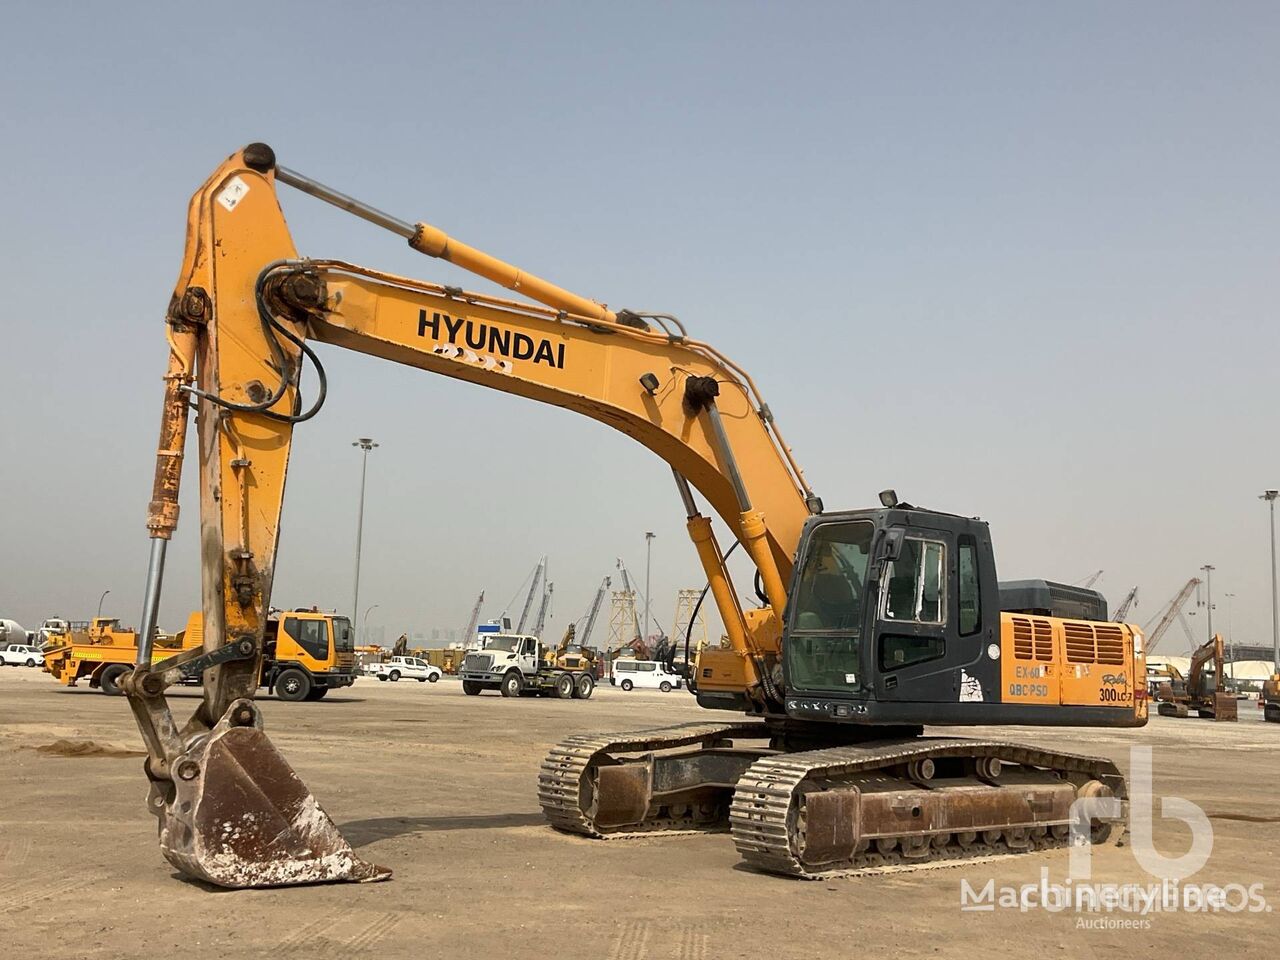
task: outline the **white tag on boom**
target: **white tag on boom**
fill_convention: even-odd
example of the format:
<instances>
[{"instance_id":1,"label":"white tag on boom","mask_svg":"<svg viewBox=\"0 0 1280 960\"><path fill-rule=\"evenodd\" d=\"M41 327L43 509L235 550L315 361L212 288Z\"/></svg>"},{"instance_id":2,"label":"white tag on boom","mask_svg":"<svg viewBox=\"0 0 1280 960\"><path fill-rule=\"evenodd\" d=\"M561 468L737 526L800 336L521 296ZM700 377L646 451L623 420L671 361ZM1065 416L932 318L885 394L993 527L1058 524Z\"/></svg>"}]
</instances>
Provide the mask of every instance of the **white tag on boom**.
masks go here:
<instances>
[{"instance_id":1,"label":"white tag on boom","mask_svg":"<svg viewBox=\"0 0 1280 960\"><path fill-rule=\"evenodd\" d=\"M216 198L217 202L229 211L233 210L240 201L249 191L249 185L239 177L235 175L219 193Z\"/></svg>"}]
</instances>

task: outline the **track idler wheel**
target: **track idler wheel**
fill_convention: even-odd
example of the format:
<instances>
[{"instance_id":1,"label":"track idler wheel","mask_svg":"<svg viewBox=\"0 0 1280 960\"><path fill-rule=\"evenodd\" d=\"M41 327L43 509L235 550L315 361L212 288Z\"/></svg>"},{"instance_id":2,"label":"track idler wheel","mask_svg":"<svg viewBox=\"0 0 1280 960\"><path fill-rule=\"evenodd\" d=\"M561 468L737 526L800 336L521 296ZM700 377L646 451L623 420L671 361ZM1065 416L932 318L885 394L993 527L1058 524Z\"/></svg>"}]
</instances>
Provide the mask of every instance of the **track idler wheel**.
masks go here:
<instances>
[{"instance_id":1,"label":"track idler wheel","mask_svg":"<svg viewBox=\"0 0 1280 960\"><path fill-rule=\"evenodd\" d=\"M1104 844L1111 836L1114 824L1112 820L1092 817L1089 821L1089 842L1096 845ZM1090 780L1080 787L1077 796L1081 799L1100 799L1113 797L1114 793L1111 788L1097 780Z\"/></svg>"},{"instance_id":2,"label":"track idler wheel","mask_svg":"<svg viewBox=\"0 0 1280 960\"><path fill-rule=\"evenodd\" d=\"M366 882L388 879L392 871L359 858L317 801L262 730L261 717L252 700L236 700L209 735L199 739L173 764L172 780L154 780L150 806L160 821L160 845L166 859L184 874L226 888L270 887L341 881Z\"/></svg>"}]
</instances>

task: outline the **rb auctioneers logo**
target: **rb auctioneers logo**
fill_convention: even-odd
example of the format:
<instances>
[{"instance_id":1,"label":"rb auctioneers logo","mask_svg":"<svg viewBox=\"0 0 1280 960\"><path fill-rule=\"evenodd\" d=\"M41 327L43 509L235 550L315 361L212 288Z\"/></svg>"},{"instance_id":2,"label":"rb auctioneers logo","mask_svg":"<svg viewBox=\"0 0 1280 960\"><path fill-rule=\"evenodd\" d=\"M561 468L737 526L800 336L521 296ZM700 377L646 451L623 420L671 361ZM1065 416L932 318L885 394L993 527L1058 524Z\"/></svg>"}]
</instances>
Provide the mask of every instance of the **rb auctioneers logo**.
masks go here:
<instances>
[{"instance_id":1,"label":"rb auctioneers logo","mask_svg":"<svg viewBox=\"0 0 1280 960\"><path fill-rule=\"evenodd\" d=\"M1128 916L1077 917L1077 928L1149 929L1153 913L1271 913L1261 883L1216 885L1184 883L1206 865L1213 847L1213 825L1200 807L1183 798L1162 797L1160 812L1162 819L1178 819L1189 826L1192 836L1191 848L1179 857L1165 857L1155 849L1152 840L1152 748L1135 746L1130 752L1131 787L1129 844L1140 867L1158 882L1148 883L1091 883L1092 845L1089 840L1091 818L1118 819L1123 816L1123 802L1111 797L1079 798L1071 806L1069 874L1065 882L1050 882L1048 868L1042 868L1039 883L998 886L993 878L976 888L965 878L960 881L960 908L962 912L994 912L998 909L1014 909L1024 913L1032 911L1120 914Z\"/></svg>"}]
</instances>

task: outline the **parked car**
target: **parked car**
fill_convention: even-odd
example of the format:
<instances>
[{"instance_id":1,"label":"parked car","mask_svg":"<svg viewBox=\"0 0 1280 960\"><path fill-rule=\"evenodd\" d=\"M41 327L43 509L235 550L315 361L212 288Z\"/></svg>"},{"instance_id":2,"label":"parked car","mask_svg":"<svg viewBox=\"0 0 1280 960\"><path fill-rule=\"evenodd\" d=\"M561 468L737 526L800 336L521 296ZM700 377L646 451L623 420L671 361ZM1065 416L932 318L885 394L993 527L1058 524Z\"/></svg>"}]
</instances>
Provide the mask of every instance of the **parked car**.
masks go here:
<instances>
[{"instance_id":1,"label":"parked car","mask_svg":"<svg viewBox=\"0 0 1280 960\"><path fill-rule=\"evenodd\" d=\"M649 688L656 688L665 693L681 687L682 679L679 674L668 671L665 663L654 661L619 659L614 662L610 683L619 687L626 692L636 687Z\"/></svg>"},{"instance_id":2,"label":"parked car","mask_svg":"<svg viewBox=\"0 0 1280 960\"><path fill-rule=\"evenodd\" d=\"M402 678L415 679L421 682L437 682L443 674L442 670L419 658L398 656L374 666L373 673L380 681L397 681Z\"/></svg>"},{"instance_id":3,"label":"parked car","mask_svg":"<svg viewBox=\"0 0 1280 960\"><path fill-rule=\"evenodd\" d=\"M12 643L0 651L0 661L5 665L34 667L41 666L43 662L43 656L39 648L34 645Z\"/></svg>"}]
</instances>

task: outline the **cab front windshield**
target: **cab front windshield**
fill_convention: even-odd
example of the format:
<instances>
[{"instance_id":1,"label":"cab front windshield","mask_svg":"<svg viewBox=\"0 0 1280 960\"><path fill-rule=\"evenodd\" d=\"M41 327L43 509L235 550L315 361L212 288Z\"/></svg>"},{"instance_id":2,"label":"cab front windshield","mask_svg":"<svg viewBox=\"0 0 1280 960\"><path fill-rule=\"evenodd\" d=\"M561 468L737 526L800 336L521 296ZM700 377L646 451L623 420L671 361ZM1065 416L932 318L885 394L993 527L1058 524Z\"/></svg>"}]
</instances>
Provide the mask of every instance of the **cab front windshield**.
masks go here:
<instances>
[{"instance_id":1,"label":"cab front windshield","mask_svg":"<svg viewBox=\"0 0 1280 960\"><path fill-rule=\"evenodd\" d=\"M804 690L844 690L857 684L860 670L859 654L866 588L866 574L874 527L870 521L822 523L812 534L797 584L789 618L789 634L785 647L790 686Z\"/></svg>"},{"instance_id":2,"label":"cab front windshield","mask_svg":"<svg viewBox=\"0 0 1280 960\"><path fill-rule=\"evenodd\" d=\"M354 649L354 640L349 619L342 617L334 617L333 622L334 648L336 653L351 653Z\"/></svg>"},{"instance_id":3,"label":"cab front windshield","mask_svg":"<svg viewBox=\"0 0 1280 960\"><path fill-rule=\"evenodd\" d=\"M495 636L485 641L484 649L492 651L512 653L517 651L522 638L514 636Z\"/></svg>"}]
</instances>

